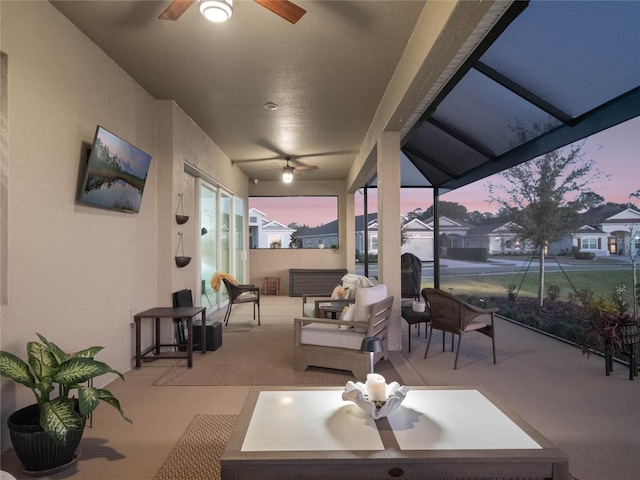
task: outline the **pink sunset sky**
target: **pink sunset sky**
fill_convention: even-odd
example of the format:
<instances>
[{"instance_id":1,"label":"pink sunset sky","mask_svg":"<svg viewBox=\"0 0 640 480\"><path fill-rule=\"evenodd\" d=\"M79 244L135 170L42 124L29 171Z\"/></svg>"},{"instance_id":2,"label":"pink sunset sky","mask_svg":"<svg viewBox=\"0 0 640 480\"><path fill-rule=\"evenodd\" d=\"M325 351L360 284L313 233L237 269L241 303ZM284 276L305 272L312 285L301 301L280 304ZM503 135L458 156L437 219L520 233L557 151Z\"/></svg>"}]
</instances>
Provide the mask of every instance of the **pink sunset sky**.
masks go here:
<instances>
[{"instance_id":1,"label":"pink sunset sky","mask_svg":"<svg viewBox=\"0 0 640 480\"><path fill-rule=\"evenodd\" d=\"M640 208L640 200L629 196L640 188L640 118L636 118L587 138L582 149L585 159L594 159L604 176L593 183L592 190L603 197L606 202L631 203ZM292 197L250 199L250 207L255 207L265 213L267 220L275 220L285 225L292 223L305 224L313 227L333 221L337 218L337 203L334 197L328 197L326 202L318 203L318 197ZM497 206L485 202L488 195L487 184L499 182L499 176L495 175L440 196L441 201L456 202L465 206L468 211L497 212ZM432 189L403 189L401 199L401 215L418 208L427 209L432 203ZM369 189L369 208L371 212L377 211L375 189ZM356 195L356 214L362 214L362 195Z\"/></svg>"}]
</instances>

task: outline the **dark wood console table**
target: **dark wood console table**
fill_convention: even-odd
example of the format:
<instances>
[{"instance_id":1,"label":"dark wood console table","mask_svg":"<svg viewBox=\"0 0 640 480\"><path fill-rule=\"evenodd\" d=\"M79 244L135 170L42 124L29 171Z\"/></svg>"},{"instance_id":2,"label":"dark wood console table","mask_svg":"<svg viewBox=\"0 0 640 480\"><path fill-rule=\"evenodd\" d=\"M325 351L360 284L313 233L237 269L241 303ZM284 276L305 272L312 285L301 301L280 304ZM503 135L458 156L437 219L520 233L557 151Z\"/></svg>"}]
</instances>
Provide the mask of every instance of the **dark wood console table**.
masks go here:
<instances>
[{"instance_id":1,"label":"dark wood console table","mask_svg":"<svg viewBox=\"0 0 640 480\"><path fill-rule=\"evenodd\" d=\"M347 269L289 269L289 297L300 297L306 294L318 294L323 295L328 292L332 292L336 285L339 285L343 276L347 273Z\"/></svg>"},{"instance_id":2,"label":"dark wood console table","mask_svg":"<svg viewBox=\"0 0 640 480\"><path fill-rule=\"evenodd\" d=\"M206 338L206 307L157 307L139 313L134 315L136 342L136 369L140 369L142 358L152 352L154 356L147 359L154 360L160 358L187 358L188 362L188 367L192 368L193 346L193 319L196 315L201 314L201 323L202 333L201 338ZM173 344L161 344L160 327L160 318L181 318L186 320L189 332L186 352L174 351L176 352L161 352L160 347L177 347ZM141 321L146 318L149 319L155 319L155 343L141 352ZM201 351L204 355L206 351L206 341L201 342Z\"/></svg>"}]
</instances>

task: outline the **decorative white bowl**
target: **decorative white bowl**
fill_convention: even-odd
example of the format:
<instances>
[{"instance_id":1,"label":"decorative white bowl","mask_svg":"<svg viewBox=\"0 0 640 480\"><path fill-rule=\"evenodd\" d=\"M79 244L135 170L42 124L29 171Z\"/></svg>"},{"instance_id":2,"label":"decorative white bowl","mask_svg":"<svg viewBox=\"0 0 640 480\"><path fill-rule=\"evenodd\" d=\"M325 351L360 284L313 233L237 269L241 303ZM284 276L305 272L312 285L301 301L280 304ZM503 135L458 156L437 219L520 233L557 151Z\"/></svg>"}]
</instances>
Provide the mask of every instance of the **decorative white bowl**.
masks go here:
<instances>
[{"instance_id":1,"label":"decorative white bowl","mask_svg":"<svg viewBox=\"0 0 640 480\"><path fill-rule=\"evenodd\" d=\"M409 389L405 386L400 386L396 381L386 385L386 389L387 401L369 401L366 385L362 383L349 381L345 386L345 390L342 395L343 400L352 401L362 409L367 414L376 419L385 417L396 411L406 396Z\"/></svg>"}]
</instances>

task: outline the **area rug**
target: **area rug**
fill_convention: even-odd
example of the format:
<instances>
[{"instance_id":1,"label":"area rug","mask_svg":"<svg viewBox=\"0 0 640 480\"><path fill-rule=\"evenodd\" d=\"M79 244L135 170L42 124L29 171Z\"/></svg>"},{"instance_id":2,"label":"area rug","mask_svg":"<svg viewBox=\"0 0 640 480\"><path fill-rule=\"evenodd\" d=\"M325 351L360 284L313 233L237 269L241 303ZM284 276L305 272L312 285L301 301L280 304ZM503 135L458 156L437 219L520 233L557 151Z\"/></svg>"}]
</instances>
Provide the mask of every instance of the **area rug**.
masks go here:
<instances>
[{"instance_id":1,"label":"area rug","mask_svg":"<svg viewBox=\"0 0 640 480\"><path fill-rule=\"evenodd\" d=\"M220 461L238 416L234 415L204 415L200 414L195 417L160 470L153 480L220 480ZM570 480L577 480L576 478L570 475ZM496 478L483 480L501 480Z\"/></svg>"},{"instance_id":2,"label":"area rug","mask_svg":"<svg viewBox=\"0 0 640 480\"><path fill-rule=\"evenodd\" d=\"M247 326L231 327L223 328L223 344L218 350L207 352L204 356L198 352L194 352L193 367L187 369L186 362L173 368L156 382L156 386L343 386L349 381L362 381L366 379L355 379L351 373L347 371L310 367L304 372L294 371L293 366L293 327L289 325L277 325ZM389 360L380 360L375 367L375 372L384 376L388 383L395 381L402 384L402 379Z\"/></svg>"},{"instance_id":3,"label":"area rug","mask_svg":"<svg viewBox=\"0 0 640 480\"><path fill-rule=\"evenodd\" d=\"M220 461L238 415L197 415L187 429L170 455L153 480L220 480Z\"/></svg>"}]
</instances>

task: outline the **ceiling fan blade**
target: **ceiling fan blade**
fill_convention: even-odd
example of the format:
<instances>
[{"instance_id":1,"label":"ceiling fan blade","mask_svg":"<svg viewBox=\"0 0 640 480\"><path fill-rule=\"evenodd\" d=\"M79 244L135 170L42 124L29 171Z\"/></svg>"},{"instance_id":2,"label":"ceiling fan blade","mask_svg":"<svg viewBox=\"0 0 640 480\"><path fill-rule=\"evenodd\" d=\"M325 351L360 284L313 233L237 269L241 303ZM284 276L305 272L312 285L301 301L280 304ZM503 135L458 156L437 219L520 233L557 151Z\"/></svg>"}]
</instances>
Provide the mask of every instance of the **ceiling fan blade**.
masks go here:
<instances>
[{"instance_id":1,"label":"ceiling fan blade","mask_svg":"<svg viewBox=\"0 0 640 480\"><path fill-rule=\"evenodd\" d=\"M301 165L299 166L295 166L294 169L297 170L315 170L320 168L317 166L311 166Z\"/></svg>"},{"instance_id":2,"label":"ceiling fan blade","mask_svg":"<svg viewBox=\"0 0 640 480\"><path fill-rule=\"evenodd\" d=\"M306 10L287 0L256 0L254 1L293 24L295 24L306 12Z\"/></svg>"},{"instance_id":3,"label":"ceiling fan blade","mask_svg":"<svg viewBox=\"0 0 640 480\"><path fill-rule=\"evenodd\" d=\"M195 0L173 0L170 4L161 14L158 18L161 19L174 21L180 18L185 11L193 4Z\"/></svg>"}]
</instances>

